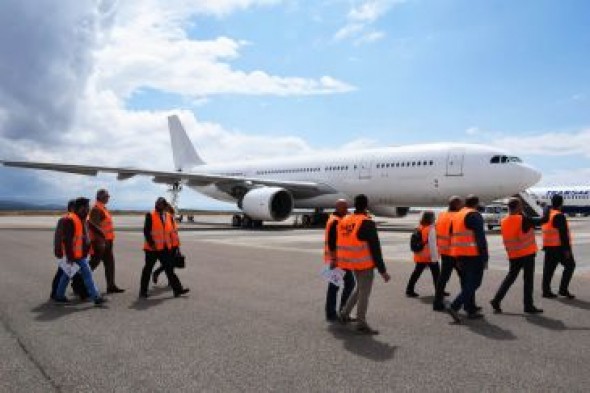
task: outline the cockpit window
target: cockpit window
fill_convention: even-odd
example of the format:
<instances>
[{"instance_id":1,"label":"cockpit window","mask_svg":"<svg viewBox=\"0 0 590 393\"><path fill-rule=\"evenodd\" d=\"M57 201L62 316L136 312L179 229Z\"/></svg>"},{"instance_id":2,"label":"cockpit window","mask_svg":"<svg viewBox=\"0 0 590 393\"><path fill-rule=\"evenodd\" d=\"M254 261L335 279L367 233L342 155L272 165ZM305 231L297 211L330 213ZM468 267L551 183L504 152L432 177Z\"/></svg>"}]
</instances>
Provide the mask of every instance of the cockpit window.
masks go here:
<instances>
[{"instance_id":1,"label":"cockpit window","mask_svg":"<svg viewBox=\"0 0 590 393\"><path fill-rule=\"evenodd\" d=\"M523 163L522 162L522 161L519 157L513 156L509 157L508 156L509 162Z\"/></svg>"},{"instance_id":2,"label":"cockpit window","mask_svg":"<svg viewBox=\"0 0 590 393\"><path fill-rule=\"evenodd\" d=\"M520 163L522 163L522 160L518 157L514 156L496 155L491 158L490 163L493 164L497 164L501 163L503 164L511 162Z\"/></svg>"},{"instance_id":3,"label":"cockpit window","mask_svg":"<svg viewBox=\"0 0 590 393\"><path fill-rule=\"evenodd\" d=\"M493 156L491 159L490 163L495 164L499 163L500 161L500 156Z\"/></svg>"}]
</instances>

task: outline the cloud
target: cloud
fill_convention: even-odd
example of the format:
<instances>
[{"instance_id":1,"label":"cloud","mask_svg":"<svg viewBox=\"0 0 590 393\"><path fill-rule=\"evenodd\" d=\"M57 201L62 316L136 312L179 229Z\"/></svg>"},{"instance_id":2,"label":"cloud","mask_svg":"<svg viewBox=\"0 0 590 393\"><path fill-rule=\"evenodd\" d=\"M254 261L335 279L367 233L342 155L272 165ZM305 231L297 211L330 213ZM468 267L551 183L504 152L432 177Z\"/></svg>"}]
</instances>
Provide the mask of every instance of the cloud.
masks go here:
<instances>
[{"instance_id":1,"label":"cloud","mask_svg":"<svg viewBox=\"0 0 590 393\"><path fill-rule=\"evenodd\" d=\"M590 184L590 168L582 168L563 170L553 170L543 174L542 180L537 186L565 186L586 185Z\"/></svg>"},{"instance_id":2,"label":"cloud","mask_svg":"<svg viewBox=\"0 0 590 393\"><path fill-rule=\"evenodd\" d=\"M496 146L510 146L510 150L521 151L525 151L529 154L534 155L562 156L573 155L582 155L590 158L590 129L585 129L575 132L551 132L520 136L499 135L493 138L492 144Z\"/></svg>"},{"instance_id":3,"label":"cloud","mask_svg":"<svg viewBox=\"0 0 590 393\"><path fill-rule=\"evenodd\" d=\"M383 38L385 33L375 30L367 32L370 26L392 9L395 6L406 2L406 0L365 0L361 2L354 2L347 15L347 23L334 34L334 39L337 41L350 38L354 39L355 46L374 42Z\"/></svg>"}]
</instances>

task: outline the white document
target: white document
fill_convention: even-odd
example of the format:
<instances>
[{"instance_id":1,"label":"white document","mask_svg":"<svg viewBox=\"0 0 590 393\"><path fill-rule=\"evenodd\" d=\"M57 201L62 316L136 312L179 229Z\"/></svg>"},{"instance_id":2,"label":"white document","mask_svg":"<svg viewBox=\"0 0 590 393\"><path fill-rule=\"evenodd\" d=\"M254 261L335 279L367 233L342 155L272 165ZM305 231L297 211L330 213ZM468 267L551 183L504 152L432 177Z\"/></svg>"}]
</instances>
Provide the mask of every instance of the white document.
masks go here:
<instances>
[{"instance_id":1,"label":"white document","mask_svg":"<svg viewBox=\"0 0 590 393\"><path fill-rule=\"evenodd\" d=\"M70 278L71 278L78 272L80 268L78 264L77 263L73 263L71 264L67 263L66 259L64 258L59 260L58 264L62 271Z\"/></svg>"},{"instance_id":2,"label":"white document","mask_svg":"<svg viewBox=\"0 0 590 393\"><path fill-rule=\"evenodd\" d=\"M341 288L344 284L344 279L345 271L342 269L337 267L331 270L329 266L327 266L321 271L321 276L327 281Z\"/></svg>"}]
</instances>

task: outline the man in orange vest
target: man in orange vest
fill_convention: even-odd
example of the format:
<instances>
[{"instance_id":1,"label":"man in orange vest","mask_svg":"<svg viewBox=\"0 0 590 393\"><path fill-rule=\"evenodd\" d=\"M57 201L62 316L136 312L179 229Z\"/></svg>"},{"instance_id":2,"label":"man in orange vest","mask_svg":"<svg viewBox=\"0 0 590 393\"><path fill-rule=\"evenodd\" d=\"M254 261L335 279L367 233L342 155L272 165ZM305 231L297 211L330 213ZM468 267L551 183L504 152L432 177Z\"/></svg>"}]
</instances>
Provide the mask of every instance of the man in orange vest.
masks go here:
<instances>
[{"instance_id":1,"label":"man in orange vest","mask_svg":"<svg viewBox=\"0 0 590 393\"><path fill-rule=\"evenodd\" d=\"M457 324L461 322L457 312L463 307L471 320L484 317L478 311L474 302L475 294L482 282L484 270L489 258L483 218L478 210L479 198L474 195L469 195L465 201L465 207L455 214L452 219L451 242L451 255L455 257L458 268L463 271L464 281L461 291L447 310Z\"/></svg>"},{"instance_id":2,"label":"man in orange vest","mask_svg":"<svg viewBox=\"0 0 590 393\"><path fill-rule=\"evenodd\" d=\"M110 196L106 189L101 189L97 191L95 204L90 211L88 222L89 222L90 236L92 243L92 247L90 263L90 267L94 271L102 260L104 265L105 275L107 287L107 293L121 293L126 290L117 287L114 281L115 275L115 264L113 252L113 245L115 236L114 231L114 226L112 217L106 206L108 203Z\"/></svg>"},{"instance_id":3,"label":"man in orange vest","mask_svg":"<svg viewBox=\"0 0 590 393\"><path fill-rule=\"evenodd\" d=\"M166 208L166 212L168 212L172 217L173 230L172 235L172 242L171 247L172 245L171 251L172 259L181 254L180 253L180 240L178 230L178 224L175 219L176 213L173 206L169 203ZM152 280L153 284L157 285L159 275L165 270L163 265L159 265L161 266L153 271L152 276ZM173 263L173 268L176 267Z\"/></svg>"},{"instance_id":4,"label":"man in orange vest","mask_svg":"<svg viewBox=\"0 0 590 393\"><path fill-rule=\"evenodd\" d=\"M576 297L568 291L569 284L572 278L575 267L575 261L573 257L571 243L571 235L566 217L561 211L563 204L563 196L556 194L551 199L551 208L545 218L546 222L542 225L543 241L543 246L545 253L543 276L542 283L543 297L548 298L553 298L558 297L551 290L551 281L557 265L561 262L564 268L558 294L569 299Z\"/></svg>"},{"instance_id":5,"label":"man in orange vest","mask_svg":"<svg viewBox=\"0 0 590 393\"><path fill-rule=\"evenodd\" d=\"M325 230L324 259L325 264L329 264L331 269L337 266L337 231L339 222L348 214L348 206L347 201L343 199L339 199L336 203L335 208L335 212L329 218ZM329 283L326 298L325 312L327 321L336 321L338 318L338 313L336 312L337 304L337 298L339 287L332 283ZM344 282L340 302L340 310L342 310L355 286L355 283L352 271L345 268L345 274L343 278Z\"/></svg>"},{"instance_id":6,"label":"man in orange vest","mask_svg":"<svg viewBox=\"0 0 590 393\"><path fill-rule=\"evenodd\" d=\"M339 267L353 271L356 283L355 289L340 314L340 321L345 324L354 320L349 316L353 308L357 305L357 324L355 330L361 334L374 335L380 333L367 325L366 315L374 277L374 271L376 267L385 282L390 281L390 276L387 272L382 256L381 248L375 224L367 213L368 199L366 195L360 194L355 197L355 213L342 218L338 226L337 251L337 263Z\"/></svg>"},{"instance_id":7,"label":"man in orange vest","mask_svg":"<svg viewBox=\"0 0 590 393\"><path fill-rule=\"evenodd\" d=\"M63 235L64 253L68 264L76 263L79 267L79 271L84 281L86 289L96 305L101 305L104 301L93 280L91 271L87 259L90 247L90 241L88 237L88 232L86 224L86 220L89 210L89 199L80 197L76 199L74 203L74 212L68 215L68 219L63 222ZM65 273L61 276L56 293L55 301L62 303L69 302L65 295L65 291L71 278Z\"/></svg>"},{"instance_id":8,"label":"man in orange vest","mask_svg":"<svg viewBox=\"0 0 590 393\"><path fill-rule=\"evenodd\" d=\"M521 269L523 270L524 292L524 312L534 314L543 312L543 310L535 307L533 303L534 270L536 253L538 250L535 237L535 221L523 214L521 201L517 198L511 198L508 203L509 215L501 221L501 231L504 245L508 255L509 261L509 271L494 297L490 302L493 308L496 313L502 313L501 302L509 289L516 279Z\"/></svg>"},{"instance_id":9,"label":"man in orange vest","mask_svg":"<svg viewBox=\"0 0 590 393\"><path fill-rule=\"evenodd\" d=\"M175 297L178 297L189 292L189 288L184 288L173 270L172 252L172 245L173 219L170 214L166 212L168 203L165 198L160 197L156 201L154 211L146 214L144 226L144 232L145 242L143 248L145 252L145 264L142 271L139 296L143 298L148 298L148 287L151 274L155 263L159 260L162 265Z\"/></svg>"},{"instance_id":10,"label":"man in orange vest","mask_svg":"<svg viewBox=\"0 0 590 393\"><path fill-rule=\"evenodd\" d=\"M444 296L449 296L445 289L454 268L460 279L461 287L463 284L463 275L457 268L455 259L451 254L451 224L452 218L463 206L463 202L461 198L457 196L453 196L449 199L448 206L448 210L439 214L436 224L436 233L438 250L441 256L441 273L437 282L435 296L432 308L436 311L445 311L443 300Z\"/></svg>"}]
</instances>

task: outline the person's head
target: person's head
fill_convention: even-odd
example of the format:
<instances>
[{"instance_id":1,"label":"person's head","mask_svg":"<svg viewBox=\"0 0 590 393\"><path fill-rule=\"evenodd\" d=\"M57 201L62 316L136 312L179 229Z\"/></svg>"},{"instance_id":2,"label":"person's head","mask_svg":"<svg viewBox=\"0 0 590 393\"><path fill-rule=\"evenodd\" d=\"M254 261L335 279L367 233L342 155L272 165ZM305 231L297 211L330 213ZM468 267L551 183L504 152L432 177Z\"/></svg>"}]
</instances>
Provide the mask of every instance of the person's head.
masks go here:
<instances>
[{"instance_id":1,"label":"person's head","mask_svg":"<svg viewBox=\"0 0 590 393\"><path fill-rule=\"evenodd\" d=\"M173 206L169 203L167 203L166 210L168 213L173 215L175 214L175 210Z\"/></svg>"},{"instance_id":2,"label":"person's head","mask_svg":"<svg viewBox=\"0 0 590 393\"><path fill-rule=\"evenodd\" d=\"M467 196L465 200L465 207L471 208L474 209L478 209L479 205L479 198L475 195L471 194Z\"/></svg>"},{"instance_id":3,"label":"person's head","mask_svg":"<svg viewBox=\"0 0 590 393\"><path fill-rule=\"evenodd\" d=\"M75 199L73 208L75 213L76 214L82 219L86 218L89 212L90 208L90 201L88 198L82 197L78 197L80 198Z\"/></svg>"},{"instance_id":4,"label":"person's head","mask_svg":"<svg viewBox=\"0 0 590 393\"><path fill-rule=\"evenodd\" d=\"M96 194L96 200L104 204L108 203L110 196L107 190L105 189L99 189Z\"/></svg>"},{"instance_id":5,"label":"person's head","mask_svg":"<svg viewBox=\"0 0 590 393\"><path fill-rule=\"evenodd\" d=\"M354 201L355 209L360 212L363 212L367 210L368 206L368 200L367 196L363 194L360 194L355 197Z\"/></svg>"},{"instance_id":6,"label":"person's head","mask_svg":"<svg viewBox=\"0 0 590 393\"><path fill-rule=\"evenodd\" d=\"M164 197L160 197L156 200L155 205L155 210L161 213L162 212L164 212L168 204L165 198Z\"/></svg>"},{"instance_id":7,"label":"person's head","mask_svg":"<svg viewBox=\"0 0 590 393\"><path fill-rule=\"evenodd\" d=\"M458 211L463 207L463 203L462 199L458 196L452 196L449 198L448 205L448 210L454 212Z\"/></svg>"},{"instance_id":8,"label":"person's head","mask_svg":"<svg viewBox=\"0 0 590 393\"><path fill-rule=\"evenodd\" d=\"M522 205L521 201L517 198L513 198L515 197L509 199L508 203L508 207L510 214L517 214L521 212L522 210Z\"/></svg>"},{"instance_id":9,"label":"person's head","mask_svg":"<svg viewBox=\"0 0 590 393\"><path fill-rule=\"evenodd\" d=\"M558 194L554 194L551 198L551 204L552 208L557 209L561 208L563 204L563 196Z\"/></svg>"},{"instance_id":10,"label":"person's head","mask_svg":"<svg viewBox=\"0 0 590 393\"><path fill-rule=\"evenodd\" d=\"M336 201L335 208L337 214L343 215L347 214L348 210L348 204L346 200L344 199L339 199Z\"/></svg>"},{"instance_id":11,"label":"person's head","mask_svg":"<svg viewBox=\"0 0 590 393\"><path fill-rule=\"evenodd\" d=\"M75 199L72 199L68 201L67 206L67 211L70 212L74 212Z\"/></svg>"},{"instance_id":12,"label":"person's head","mask_svg":"<svg viewBox=\"0 0 590 393\"><path fill-rule=\"evenodd\" d=\"M433 211L427 210L429 211L424 211L421 216L420 223L420 225L424 226L428 226L433 224L435 220L435 215Z\"/></svg>"}]
</instances>

